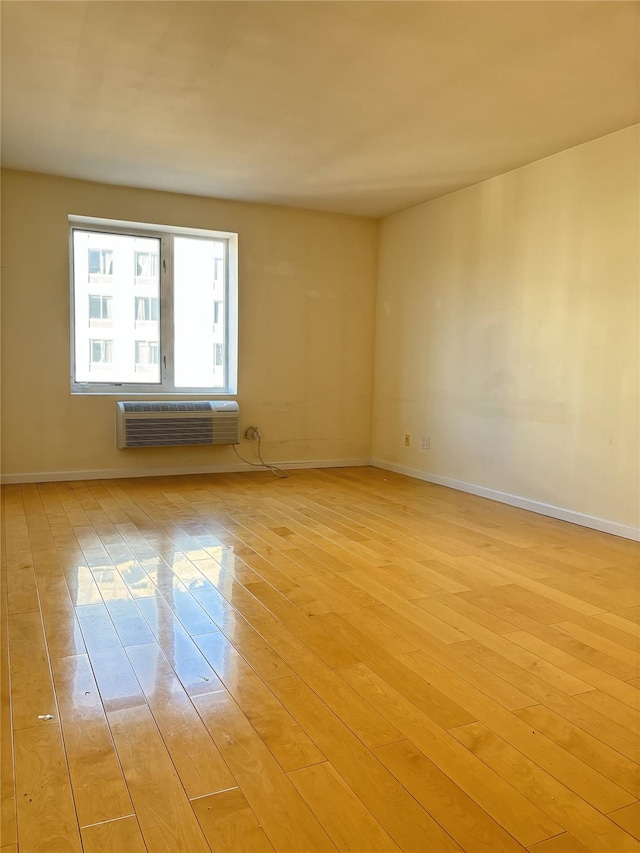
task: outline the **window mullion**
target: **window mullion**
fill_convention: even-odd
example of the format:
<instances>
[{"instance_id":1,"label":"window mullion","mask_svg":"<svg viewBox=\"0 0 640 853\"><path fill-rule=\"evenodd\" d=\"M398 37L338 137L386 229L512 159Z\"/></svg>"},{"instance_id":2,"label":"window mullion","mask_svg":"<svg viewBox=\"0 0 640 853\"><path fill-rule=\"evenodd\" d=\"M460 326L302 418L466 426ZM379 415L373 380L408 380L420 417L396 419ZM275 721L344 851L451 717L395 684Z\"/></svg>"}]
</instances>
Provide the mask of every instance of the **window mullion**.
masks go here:
<instances>
[{"instance_id":1,"label":"window mullion","mask_svg":"<svg viewBox=\"0 0 640 853\"><path fill-rule=\"evenodd\" d=\"M162 376L162 391L173 391L175 387L174 366L175 361L174 352L174 303L173 292L174 282L173 267L173 236L169 234L164 234L161 242L160 275L161 289L160 298L160 314L161 318L160 331L160 357Z\"/></svg>"}]
</instances>

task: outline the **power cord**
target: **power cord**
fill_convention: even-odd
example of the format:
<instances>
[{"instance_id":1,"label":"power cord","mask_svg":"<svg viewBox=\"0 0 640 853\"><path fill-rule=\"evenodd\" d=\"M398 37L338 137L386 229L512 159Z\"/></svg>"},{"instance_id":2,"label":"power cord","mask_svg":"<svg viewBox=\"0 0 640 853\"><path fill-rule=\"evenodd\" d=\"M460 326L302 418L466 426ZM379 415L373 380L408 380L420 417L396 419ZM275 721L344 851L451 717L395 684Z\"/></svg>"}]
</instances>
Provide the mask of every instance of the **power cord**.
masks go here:
<instances>
[{"instance_id":1,"label":"power cord","mask_svg":"<svg viewBox=\"0 0 640 853\"><path fill-rule=\"evenodd\" d=\"M285 479L290 477L288 472L273 465L267 463L263 460L261 452L261 433L258 427L252 427L252 438L257 438L258 443L257 450L257 455L260 462L258 463L252 462L243 458L236 448L236 445L232 445L235 452L239 459L245 463L254 467L262 467L271 471L280 478Z\"/></svg>"}]
</instances>

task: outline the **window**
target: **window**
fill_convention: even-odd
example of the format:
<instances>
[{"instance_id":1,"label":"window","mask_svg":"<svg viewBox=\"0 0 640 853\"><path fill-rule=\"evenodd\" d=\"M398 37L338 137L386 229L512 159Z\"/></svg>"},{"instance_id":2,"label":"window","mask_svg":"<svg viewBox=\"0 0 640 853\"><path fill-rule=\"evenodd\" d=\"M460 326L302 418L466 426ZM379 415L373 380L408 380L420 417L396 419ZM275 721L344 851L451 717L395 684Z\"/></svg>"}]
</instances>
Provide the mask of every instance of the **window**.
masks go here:
<instances>
[{"instance_id":1,"label":"window","mask_svg":"<svg viewBox=\"0 0 640 853\"><path fill-rule=\"evenodd\" d=\"M135 341L135 360L136 368L144 368L159 364L159 343L151 341Z\"/></svg>"},{"instance_id":2,"label":"window","mask_svg":"<svg viewBox=\"0 0 640 853\"><path fill-rule=\"evenodd\" d=\"M159 321L159 299L152 297L135 297L135 321Z\"/></svg>"},{"instance_id":3,"label":"window","mask_svg":"<svg viewBox=\"0 0 640 853\"><path fill-rule=\"evenodd\" d=\"M157 253L149 252L135 252L135 274L136 278L156 278L158 274L158 262L159 258Z\"/></svg>"},{"instance_id":4,"label":"window","mask_svg":"<svg viewBox=\"0 0 640 853\"><path fill-rule=\"evenodd\" d=\"M95 339L90 340L90 365L107 365L112 363L113 345L113 341L109 340Z\"/></svg>"},{"instance_id":5,"label":"window","mask_svg":"<svg viewBox=\"0 0 640 853\"><path fill-rule=\"evenodd\" d=\"M89 320L111 320L111 305L112 297L108 296L90 295L89 298Z\"/></svg>"},{"instance_id":6,"label":"window","mask_svg":"<svg viewBox=\"0 0 640 853\"><path fill-rule=\"evenodd\" d=\"M236 394L237 374L237 234L229 233L70 217L72 286L72 392L77 393L121 393L178 394L186 392ZM95 339L95 326L108 326L110 341Z\"/></svg>"},{"instance_id":7,"label":"window","mask_svg":"<svg viewBox=\"0 0 640 853\"><path fill-rule=\"evenodd\" d=\"M88 266L89 280L93 276L99 275L104 276L111 276L113 269L113 253L109 250L91 248L88 252Z\"/></svg>"}]
</instances>

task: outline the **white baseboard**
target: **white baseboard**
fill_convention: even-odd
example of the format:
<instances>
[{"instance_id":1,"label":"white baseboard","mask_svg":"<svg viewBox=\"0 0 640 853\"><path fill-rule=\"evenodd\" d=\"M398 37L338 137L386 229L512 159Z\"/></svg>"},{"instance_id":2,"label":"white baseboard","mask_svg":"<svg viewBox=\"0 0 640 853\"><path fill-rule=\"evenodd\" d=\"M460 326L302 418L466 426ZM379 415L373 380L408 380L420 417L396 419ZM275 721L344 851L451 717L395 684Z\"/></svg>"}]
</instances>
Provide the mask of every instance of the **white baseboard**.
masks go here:
<instances>
[{"instance_id":1,"label":"white baseboard","mask_svg":"<svg viewBox=\"0 0 640 853\"><path fill-rule=\"evenodd\" d=\"M554 505L462 481L429 473L379 460L374 458L370 464L376 467L475 495L547 516L635 541L640 541L640 528L625 524L589 515Z\"/></svg>"},{"instance_id":2,"label":"white baseboard","mask_svg":"<svg viewBox=\"0 0 640 853\"><path fill-rule=\"evenodd\" d=\"M51 482L59 482L101 479L117 479L198 474L232 473L264 470L268 469L238 462L224 465L145 468L104 469L7 474L0 475L0 483L4 485ZM282 469L307 469L370 466L370 459L337 459L282 462L270 462L269 464Z\"/></svg>"}]
</instances>

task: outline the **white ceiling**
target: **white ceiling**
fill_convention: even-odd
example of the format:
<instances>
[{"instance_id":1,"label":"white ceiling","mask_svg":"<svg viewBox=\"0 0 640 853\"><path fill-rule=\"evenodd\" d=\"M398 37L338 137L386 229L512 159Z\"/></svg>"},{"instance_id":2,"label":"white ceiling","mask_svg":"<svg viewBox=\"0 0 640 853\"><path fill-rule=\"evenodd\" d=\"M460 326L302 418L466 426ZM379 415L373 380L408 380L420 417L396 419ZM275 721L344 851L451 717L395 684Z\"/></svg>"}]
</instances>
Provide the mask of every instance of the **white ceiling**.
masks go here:
<instances>
[{"instance_id":1,"label":"white ceiling","mask_svg":"<svg viewBox=\"0 0 640 853\"><path fill-rule=\"evenodd\" d=\"M4 166L112 183L380 217L638 122L638 2L249 2L50 2L6 2L2 2L2 154Z\"/></svg>"}]
</instances>

